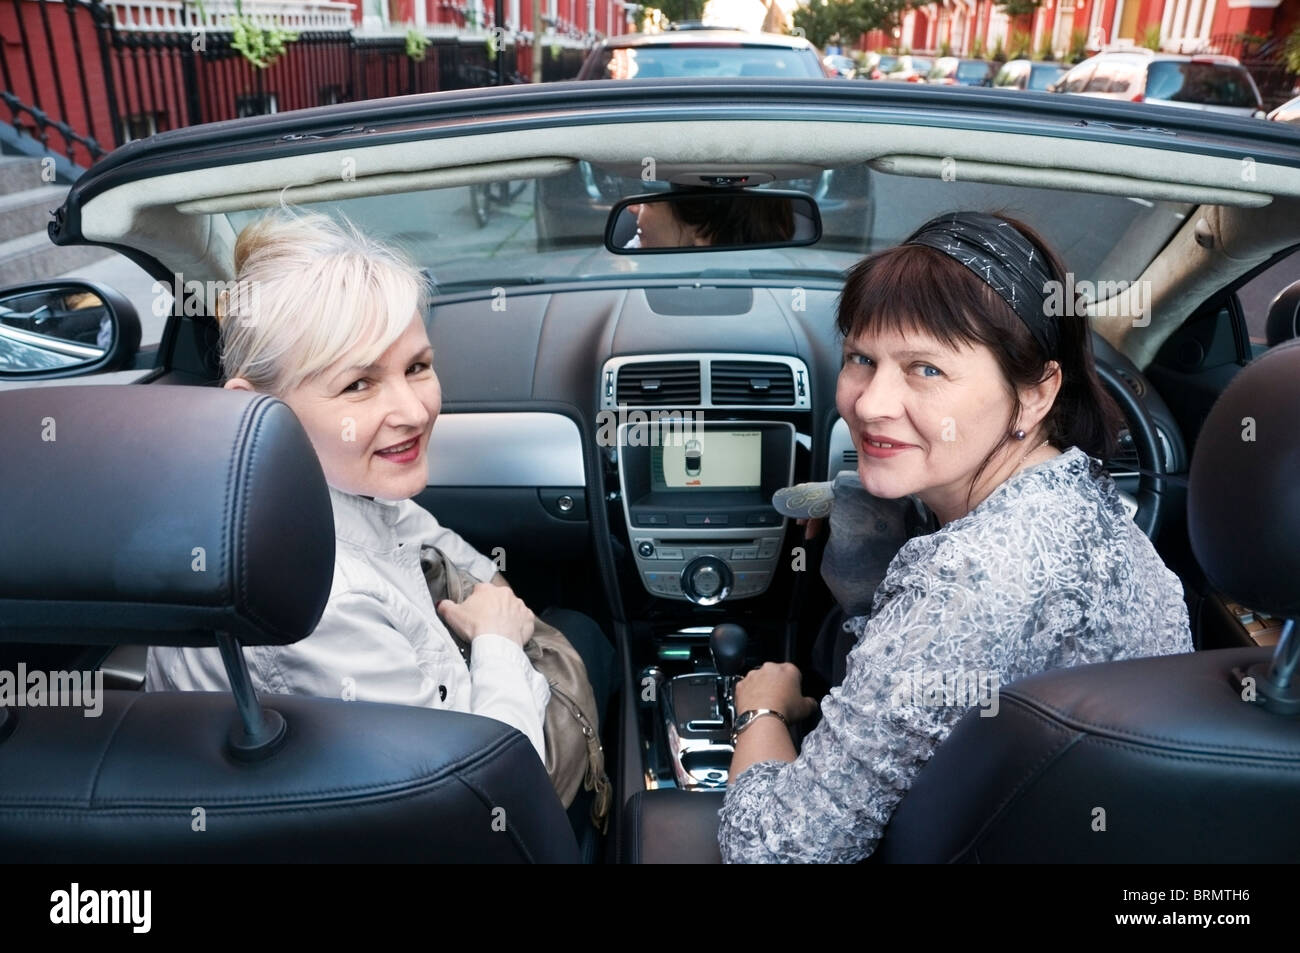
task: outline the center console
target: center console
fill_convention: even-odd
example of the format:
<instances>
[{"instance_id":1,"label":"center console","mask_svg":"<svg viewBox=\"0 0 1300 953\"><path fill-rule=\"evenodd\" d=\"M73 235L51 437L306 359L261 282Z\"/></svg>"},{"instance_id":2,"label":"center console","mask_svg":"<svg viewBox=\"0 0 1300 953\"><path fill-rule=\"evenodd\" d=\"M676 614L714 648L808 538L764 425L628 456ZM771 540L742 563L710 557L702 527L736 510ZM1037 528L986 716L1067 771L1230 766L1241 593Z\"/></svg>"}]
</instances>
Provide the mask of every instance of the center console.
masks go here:
<instances>
[{"instance_id":1,"label":"center console","mask_svg":"<svg viewBox=\"0 0 1300 953\"><path fill-rule=\"evenodd\" d=\"M776 491L808 477L810 437L813 422L808 370L801 358L783 355L710 352L629 355L609 358L601 369L597 444L603 448L607 511L614 538L616 567L628 618L645 788L709 793L725 789L733 753L733 686L740 675L763 660L787 657L804 557L792 558L784 543L790 524L771 504Z\"/></svg>"},{"instance_id":2,"label":"center console","mask_svg":"<svg viewBox=\"0 0 1300 953\"><path fill-rule=\"evenodd\" d=\"M752 597L767 591L779 556L785 521L771 506L772 495L793 479L795 430L791 423L776 421L704 421L688 414L619 425L617 451L624 515L640 578L648 591L662 597L711 606L728 599Z\"/></svg>"}]
</instances>

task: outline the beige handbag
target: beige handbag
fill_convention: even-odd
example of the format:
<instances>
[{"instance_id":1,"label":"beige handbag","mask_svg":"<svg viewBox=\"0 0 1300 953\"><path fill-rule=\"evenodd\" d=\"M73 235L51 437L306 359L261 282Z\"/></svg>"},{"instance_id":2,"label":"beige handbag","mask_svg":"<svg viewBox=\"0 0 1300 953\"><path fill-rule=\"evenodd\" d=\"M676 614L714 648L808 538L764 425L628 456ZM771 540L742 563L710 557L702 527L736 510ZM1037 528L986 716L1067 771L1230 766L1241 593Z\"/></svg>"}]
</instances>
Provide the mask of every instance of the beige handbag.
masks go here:
<instances>
[{"instance_id":1,"label":"beige handbag","mask_svg":"<svg viewBox=\"0 0 1300 953\"><path fill-rule=\"evenodd\" d=\"M581 657L568 640L558 629L538 619L535 623L533 635L525 647L525 653L534 668L547 679L551 695L544 719L545 766L558 796L566 808L572 804L580 787L595 793L591 810L591 821L602 833L606 829L612 797L612 790L605 768L594 695ZM421 548L421 562L434 607L444 598L460 603L468 597L479 580L457 568L441 550L427 545ZM467 661L471 646L453 633Z\"/></svg>"}]
</instances>

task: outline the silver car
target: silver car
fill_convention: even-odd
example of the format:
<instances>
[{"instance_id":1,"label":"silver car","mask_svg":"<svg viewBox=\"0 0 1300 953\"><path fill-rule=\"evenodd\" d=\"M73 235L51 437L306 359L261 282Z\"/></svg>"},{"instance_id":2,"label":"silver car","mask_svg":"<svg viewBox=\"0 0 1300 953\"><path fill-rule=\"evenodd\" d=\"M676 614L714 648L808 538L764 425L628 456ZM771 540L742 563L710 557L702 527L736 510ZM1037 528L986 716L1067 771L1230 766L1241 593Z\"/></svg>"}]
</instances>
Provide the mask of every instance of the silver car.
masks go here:
<instances>
[{"instance_id":1,"label":"silver car","mask_svg":"<svg viewBox=\"0 0 1300 953\"><path fill-rule=\"evenodd\" d=\"M1160 53L1137 48L1101 53L1078 64L1049 87L1049 91L1071 93L1109 99L1150 103L1247 116L1264 116L1263 103L1252 77L1236 58L1222 55L1184 55Z\"/></svg>"}]
</instances>

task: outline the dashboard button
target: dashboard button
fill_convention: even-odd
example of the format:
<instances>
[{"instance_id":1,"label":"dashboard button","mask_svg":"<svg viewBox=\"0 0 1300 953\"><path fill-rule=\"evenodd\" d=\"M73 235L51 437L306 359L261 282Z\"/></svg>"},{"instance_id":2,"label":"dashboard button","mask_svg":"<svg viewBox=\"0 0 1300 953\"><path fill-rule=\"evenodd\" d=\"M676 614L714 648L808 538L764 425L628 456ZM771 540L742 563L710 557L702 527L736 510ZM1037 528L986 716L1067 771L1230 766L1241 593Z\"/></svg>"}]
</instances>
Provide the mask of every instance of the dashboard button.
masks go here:
<instances>
[{"instance_id":1,"label":"dashboard button","mask_svg":"<svg viewBox=\"0 0 1300 953\"><path fill-rule=\"evenodd\" d=\"M683 559L683 550L678 548L670 548L660 547L658 550L658 558L666 560L679 560Z\"/></svg>"},{"instance_id":2,"label":"dashboard button","mask_svg":"<svg viewBox=\"0 0 1300 953\"><path fill-rule=\"evenodd\" d=\"M780 515L774 510L756 513L752 513L747 516L746 521L747 525L776 525L779 521Z\"/></svg>"},{"instance_id":3,"label":"dashboard button","mask_svg":"<svg viewBox=\"0 0 1300 953\"><path fill-rule=\"evenodd\" d=\"M636 518L637 525L668 525L668 516L665 514L638 514Z\"/></svg>"},{"instance_id":4,"label":"dashboard button","mask_svg":"<svg viewBox=\"0 0 1300 953\"><path fill-rule=\"evenodd\" d=\"M686 525L698 526L707 525L720 526L729 524L729 517L724 514L686 514L685 519Z\"/></svg>"},{"instance_id":5,"label":"dashboard button","mask_svg":"<svg viewBox=\"0 0 1300 953\"><path fill-rule=\"evenodd\" d=\"M776 556L779 548L779 540L775 538L768 538L760 541L758 548L758 558L767 559Z\"/></svg>"},{"instance_id":6,"label":"dashboard button","mask_svg":"<svg viewBox=\"0 0 1300 953\"><path fill-rule=\"evenodd\" d=\"M754 560L758 558L758 548L754 546L735 548L732 552L732 559L737 560Z\"/></svg>"}]
</instances>

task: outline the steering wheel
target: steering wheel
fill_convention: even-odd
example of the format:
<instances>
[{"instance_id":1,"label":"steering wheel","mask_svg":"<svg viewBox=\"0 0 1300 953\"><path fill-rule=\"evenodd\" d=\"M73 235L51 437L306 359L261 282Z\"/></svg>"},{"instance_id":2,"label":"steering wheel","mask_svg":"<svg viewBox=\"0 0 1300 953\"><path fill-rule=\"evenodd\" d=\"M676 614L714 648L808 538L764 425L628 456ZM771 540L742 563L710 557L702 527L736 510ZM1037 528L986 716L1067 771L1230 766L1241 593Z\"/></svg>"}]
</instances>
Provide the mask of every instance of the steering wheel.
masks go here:
<instances>
[{"instance_id":1,"label":"steering wheel","mask_svg":"<svg viewBox=\"0 0 1300 953\"><path fill-rule=\"evenodd\" d=\"M1153 542L1162 525L1169 497L1163 493L1165 482L1162 478L1166 472L1164 454L1154 421L1139 397L1111 366L1100 358L1096 358L1095 363L1097 375L1102 384L1116 401L1123 415L1137 455L1140 469L1138 487L1135 496L1120 490L1120 495L1135 523Z\"/></svg>"}]
</instances>

